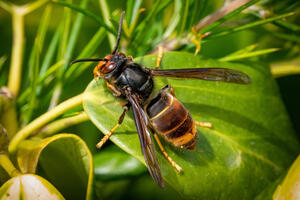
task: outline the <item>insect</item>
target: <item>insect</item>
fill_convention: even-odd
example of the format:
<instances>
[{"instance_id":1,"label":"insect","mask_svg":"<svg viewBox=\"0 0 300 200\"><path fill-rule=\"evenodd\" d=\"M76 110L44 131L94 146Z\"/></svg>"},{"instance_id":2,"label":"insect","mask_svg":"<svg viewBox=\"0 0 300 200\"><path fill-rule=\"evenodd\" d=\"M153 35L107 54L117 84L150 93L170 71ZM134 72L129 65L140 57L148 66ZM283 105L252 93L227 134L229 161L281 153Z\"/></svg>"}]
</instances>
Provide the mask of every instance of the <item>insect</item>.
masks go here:
<instances>
[{"instance_id":1,"label":"insect","mask_svg":"<svg viewBox=\"0 0 300 200\"><path fill-rule=\"evenodd\" d=\"M149 130L154 134L154 137L164 155L174 168L175 167L179 172L183 169L171 159L166 152L160 142L158 134L177 147L187 149L194 149L196 142L196 125L207 127L211 127L211 124L207 122L194 122L188 111L179 100L175 97L174 90L169 84L158 92L155 97L151 98L154 85L153 76L181 78L202 79L202 80L219 81L241 84L247 84L251 82L250 78L244 73L236 70L224 68L205 68L175 69L163 70L146 68L134 62L131 56L127 56L123 53L117 51L119 44L121 33L124 13L123 11L120 21L117 38L117 43L110 55L100 59L81 59L73 61L71 65L78 62L99 61L93 72L95 77L104 79L108 88L112 91L114 96L117 96L127 100L127 104L123 107L123 111L116 125L102 139L97 145L99 149L122 123L126 112L131 108L133 112L133 116L137 132L139 137L141 148L150 174L154 180L160 187L164 187L164 183L151 138ZM158 55L158 61L162 58Z\"/></svg>"}]
</instances>

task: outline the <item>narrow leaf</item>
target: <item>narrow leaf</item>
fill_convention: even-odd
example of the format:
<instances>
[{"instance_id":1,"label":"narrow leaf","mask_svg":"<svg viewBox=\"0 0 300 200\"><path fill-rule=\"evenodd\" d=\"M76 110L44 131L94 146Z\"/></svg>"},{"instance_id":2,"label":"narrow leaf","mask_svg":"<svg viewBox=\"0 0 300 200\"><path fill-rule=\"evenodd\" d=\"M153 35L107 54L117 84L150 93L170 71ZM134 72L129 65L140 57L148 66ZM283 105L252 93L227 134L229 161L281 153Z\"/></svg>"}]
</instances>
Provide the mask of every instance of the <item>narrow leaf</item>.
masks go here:
<instances>
[{"instance_id":1,"label":"narrow leaf","mask_svg":"<svg viewBox=\"0 0 300 200\"><path fill-rule=\"evenodd\" d=\"M111 28L112 27L107 26L105 22L99 17L95 14L86 10L87 9L84 9L78 6L73 4L67 3L63 1L57 0L56 0L52 1L52 2L68 7L81 13L95 20L109 32L115 35L117 35L116 31Z\"/></svg>"},{"instance_id":2,"label":"narrow leaf","mask_svg":"<svg viewBox=\"0 0 300 200\"><path fill-rule=\"evenodd\" d=\"M268 48L270 49L256 50L258 51L247 52L239 54L231 55L224 57L218 60L223 61L230 61L242 59L252 57L263 55L275 52L281 50L277 48Z\"/></svg>"},{"instance_id":3,"label":"narrow leaf","mask_svg":"<svg viewBox=\"0 0 300 200\"><path fill-rule=\"evenodd\" d=\"M224 16L224 17L221 18L209 25L200 30L200 33L204 33L210 31L224 22L232 18L238 14L245 9L258 2L260 0L252 0L238 8Z\"/></svg>"},{"instance_id":4,"label":"narrow leaf","mask_svg":"<svg viewBox=\"0 0 300 200\"><path fill-rule=\"evenodd\" d=\"M233 28L229 30L224 31L217 33L213 33L204 38L204 40L209 39L217 38L218 37L223 36L234 33L235 32L244 30L258 26L275 21L276 20L284 18L290 16L295 15L295 12L290 12L292 13L288 13L265 19L260 20L237 27Z\"/></svg>"}]
</instances>

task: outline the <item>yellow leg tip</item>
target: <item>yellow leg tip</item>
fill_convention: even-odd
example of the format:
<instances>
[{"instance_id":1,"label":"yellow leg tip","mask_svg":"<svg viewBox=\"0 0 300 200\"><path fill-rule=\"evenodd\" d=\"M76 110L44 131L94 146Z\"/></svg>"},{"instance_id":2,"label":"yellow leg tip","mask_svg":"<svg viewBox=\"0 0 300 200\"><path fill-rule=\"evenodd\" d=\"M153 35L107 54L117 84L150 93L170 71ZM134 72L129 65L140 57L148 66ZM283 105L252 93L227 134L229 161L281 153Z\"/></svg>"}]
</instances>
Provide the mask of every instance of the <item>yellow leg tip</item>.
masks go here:
<instances>
[{"instance_id":1,"label":"yellow leg tip","mask_svg":"<svg viewBox=\"0 0 300 200\"><path fill-rule=\"evenodd\" d=\"M213 127L212 123L208 122L200 122L196 121L195 124L198 126L206 128L212 128Z\"/></svg>"}]
</instances>

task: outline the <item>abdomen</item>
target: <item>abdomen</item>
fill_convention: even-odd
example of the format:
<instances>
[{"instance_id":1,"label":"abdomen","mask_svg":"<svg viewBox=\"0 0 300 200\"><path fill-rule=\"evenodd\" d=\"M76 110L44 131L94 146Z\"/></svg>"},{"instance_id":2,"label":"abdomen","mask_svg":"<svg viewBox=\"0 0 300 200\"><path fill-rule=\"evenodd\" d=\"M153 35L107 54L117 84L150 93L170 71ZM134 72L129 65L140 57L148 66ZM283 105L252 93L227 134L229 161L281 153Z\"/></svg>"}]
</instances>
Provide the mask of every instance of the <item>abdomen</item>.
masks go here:
<instances>
[{"instance_id":1,"label":"abdomen","mask_svg":"<svg viewBox=\"0 0 300 200\"><path fill-rule=\"evenodd\" d=\"M164 137L167 141L171 143L175 146L180 148L191 149L195 149L196 141L196 133L197 133L195 124L191 116L188 111L183 105L180 101L167 92L163 91L158 96L151 100L146 109L151 123L153 127L156 132Z\"/></svg>"}]
</instances>

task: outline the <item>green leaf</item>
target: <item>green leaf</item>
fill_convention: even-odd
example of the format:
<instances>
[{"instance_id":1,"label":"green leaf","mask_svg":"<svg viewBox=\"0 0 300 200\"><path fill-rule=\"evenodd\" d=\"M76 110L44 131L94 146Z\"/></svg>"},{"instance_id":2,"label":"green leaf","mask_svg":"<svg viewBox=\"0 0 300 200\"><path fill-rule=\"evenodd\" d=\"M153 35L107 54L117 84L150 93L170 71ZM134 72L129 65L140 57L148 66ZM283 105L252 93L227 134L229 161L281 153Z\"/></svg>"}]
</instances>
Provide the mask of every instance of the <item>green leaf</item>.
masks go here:
<instances>
[{"instance_id":1,"label":"green leaf","mask_svg":"<svg viewBox=\"0 0 300 200\"><path fill-rule=\"evenodd\" d=\"M177 149L163 140L167 152L183 169L183 173L179 175L166 160L156 144L157 155L165 181L183 196L188 199L253 199L265 187L274 180L288 167L298 154L300 146L294 133L282 102L279 95L277 87L269 71L269 67L254 63L250 65L222 62L211 59L207 60L188 53L170 52L164 54L161 65L162 69L179 68L206 67L222 67L236 69L244 72L251 77L252 83L248 85L243 85L197 80L190 80L155 78L156 90L169 83L175 88L176 97L182 102L190 112L194 120L213 123L213 129L198 128L197 144L195 151ZM105 134L116 124L122 109L118 100L112 96L111 92L107 89L103 80L93 80L87 88L84 94L83 106L93 123ZM122 124L111 137L112 141L122 149L132 155L145 164L131 112L129 112ZM135 59L144 66L151 67L155 66L156 54Z\"/></svg>"},{"instance_id":2,"label":"green leaf","mask_svg":"<svg viewBox=\"0 0 300 200\"><path fill-rule=\"evenodd\" d=\"M109 32L115 35L117 35L116 31L114 30L110 27L99 17L95 14L91 12L76 5L68 3L63 1L57 0L51 2L55 3L60 4L60 5L68 7L81 13L95 20Z\"/></svg>"},{"instance_id":3,"label":"green leaf","mask_svg":"<svg viewBox=\"0 0 300 200\"><path fill-rule=\"evenodd\" d=\"M127 1L126 10L126 19L128 26L129 26L133 24L136 17L138 13L139 8L140 9L142 2L142 0L129 0Z\"/></svg>"},{"instance_id":4,"label":"green leaf","mask_svg":"<svg viewBox=\"0 0 300 200\"><path fill-rule=\"evenodd\" d=\"M175 0L174 3L174 8L172 17L169 22L168 25L167 29L164 32L163 38L167 38L173 33L180 21L181 17L180 10L181 12L182 6L182 1L178 0Z\"/></svg>"},{"instance_id":5,"label":"green leaf","mask_svg":"<svg viewBox=\"0 0 300 200\"><path fill-rule=\"evenodd\" d=\"M0 57L0 72L1 72L5 62L7 60L7 56L5 55L4 55Z\"/></svg>"},{"instance_id":6,"label":"green leaf","mask_svg":"<svg viewBox=\"0 0 300 200\"><path fill-rule=\"evenodd\" d=\"M80 54L77 58L78 59L83 58L87 58L92 56L104 39L105 37L105 30L101 26L89 42L84 48ZM66 79L70 79L74 80L76 78L86 69L90 66L90 63L85 63L81 65L73 65L69 67L65 75Z\"/></svg>"},{"instance_id":7,"label":"green leaf","mask_svg":"<svg viewBox=\"0 0 300 200\"><path fill-rule=\"evenodd\" d=\"M94 160L95 176L96 180L103 181L121 179L133 177L139 175L143 173L147 170L144 165L143 165L137 160L133 157L122 151L118 148L112 146L100 151L99 153L94 156Z\"/></svg>"},{"instance_id":8,"label":"green leaf","mask_svg":"<svg viewBox=\"0 0 300 200\"><path fill-rule=\"evenodd\" d=\"M223 17L219 19L207 26L200 30L200 33L204 33L214 29L215 28L224 22L232 18L238 14L245 9L254 4L258 2L260 0L253 0L246 3L238 8L229 13Z\"/></svg>"},{"instance_id":9,"label":"green leaf","mask_svg":"<svg viewBox=\"0 0 300 200\"><path fill-rule=\"evenodd\" d=\"M38 161L42 170L42 174L68 199L88 199L91 195L92 191L93 169L93 165L92 156L88 148L83 140L77 136L72 134L60 134L44 139L35 138L28 140L22 141L19 146L18 150L17 159L20 170L24 173L36 173L37 167Z\"/></svg>"},{"instance_id":10,"label":"green leaf","mask_svg":"<svg viewBox=\"0 0 300 200\"><path fill-rule=\"evenodd\" d=\"M219 59L221 61L231 61L238 60L246 58L254 57L267 54L281 50L277 48L272 48L257 50L254 51L254 49L257 45L254 44L242 49L225 56Z\"/></svg>"},{"instance_id":11,"label":"green leaf","mask_svg":"<svg viewBox=\"0 0 300 200\"><path fill-rule=\"evenodd\" d=\"M14 177L9 180L4 184L2 186L0 189L0 199L3 200L7 200L11 199L18 200L16 199L25 200L39 199L56 200L60 200L65 199L53 185L43 178L39 176L31 174L24 174L26 175L22 175Z\"/></svg>"}]
</instances>

